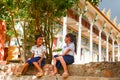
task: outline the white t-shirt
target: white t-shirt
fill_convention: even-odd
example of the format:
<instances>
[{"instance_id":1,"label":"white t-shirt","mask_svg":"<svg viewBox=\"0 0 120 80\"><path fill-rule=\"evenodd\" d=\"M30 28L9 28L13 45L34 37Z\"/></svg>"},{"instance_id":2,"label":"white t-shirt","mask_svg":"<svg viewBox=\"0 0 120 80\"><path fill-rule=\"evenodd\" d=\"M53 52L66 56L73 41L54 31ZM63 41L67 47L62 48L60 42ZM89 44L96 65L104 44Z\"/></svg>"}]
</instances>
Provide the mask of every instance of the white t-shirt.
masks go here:
<instances>
[{"instance_id":1,"label":"white t-shirt","mask_svg":"<svg viewBox=\"0 0 120 80\"><path fill-rule=\"evenodd\" d=\"M43 52L46 52L46 50L45 46L42 45L38 47L35 45L36 46L32 46L31 51L34 55L34 57L41 57Z\"/></svg>"},{"instance_id":2,"label":"white t-shirt","mask_svg":"<svg viewBox=\"0 0 120 80\"><path fill-rule=\"evenodd\" d=\"M63 50L63 54L67 49L71 49L70 50L67 54L68 55L74 56L75 50L75 46L73 42L71 42L71 43L65 46L64 46Z\"/></svg>"}]
</instances>

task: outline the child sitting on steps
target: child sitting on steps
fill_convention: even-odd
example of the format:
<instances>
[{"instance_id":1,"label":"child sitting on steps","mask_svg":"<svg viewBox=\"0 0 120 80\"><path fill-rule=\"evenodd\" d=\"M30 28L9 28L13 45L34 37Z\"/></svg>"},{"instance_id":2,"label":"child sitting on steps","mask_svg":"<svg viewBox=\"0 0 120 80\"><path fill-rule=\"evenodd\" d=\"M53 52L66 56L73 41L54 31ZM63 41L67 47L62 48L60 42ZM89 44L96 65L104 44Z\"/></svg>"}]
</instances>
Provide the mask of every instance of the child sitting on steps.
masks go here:
<instances>
[{"instance_id":1,"label":"child sitting on steps","mask_svg":"<svg viewBox=\"0 0 120 80\"><path fill-rule=\"evenodd\" d=\"M43 76L43 71L41 67L42 66L46 65L45 64L45 54L46 50L42 43L43 43L43 37L41 35L37 35L35 36L36 40L36 45L32 46L31 53L31 58L27 60L23 67L22 68L21 72L20 72L15 75L20 76L27 67L30 66L34 65L37 69L39 72L35 75L38 77Z\"/></svg>"}]
</instances>

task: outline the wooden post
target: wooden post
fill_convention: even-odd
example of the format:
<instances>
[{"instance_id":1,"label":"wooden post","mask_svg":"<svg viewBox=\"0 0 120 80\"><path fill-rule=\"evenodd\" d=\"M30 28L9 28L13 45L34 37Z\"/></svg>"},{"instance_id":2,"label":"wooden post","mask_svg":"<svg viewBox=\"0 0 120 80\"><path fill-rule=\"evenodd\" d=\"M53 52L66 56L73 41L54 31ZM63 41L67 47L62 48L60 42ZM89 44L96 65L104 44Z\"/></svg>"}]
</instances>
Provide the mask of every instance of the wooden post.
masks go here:
<instances>
[{"instance_id":1,"label":"wooden post","mask_svg":"<svg viewBox=\"0 0 120 80\"><path fill-rule=\"evenodd\" d=\"M0 20L0 60L3 61L4 59L4 45L5 39L6 27L6 23L4 21Z\"/></svg>"}]
</instances>

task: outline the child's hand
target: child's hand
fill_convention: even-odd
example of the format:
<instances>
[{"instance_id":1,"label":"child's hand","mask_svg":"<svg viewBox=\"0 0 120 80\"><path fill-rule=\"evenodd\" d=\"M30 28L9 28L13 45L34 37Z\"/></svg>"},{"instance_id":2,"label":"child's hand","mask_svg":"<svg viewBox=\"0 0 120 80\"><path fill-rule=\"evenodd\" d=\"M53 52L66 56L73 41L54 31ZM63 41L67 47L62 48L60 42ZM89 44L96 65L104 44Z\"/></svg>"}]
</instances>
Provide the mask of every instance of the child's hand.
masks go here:
<instances>
[{"instance_id":1,"label":"child's hand","mask_svg":"<svg viewBox=\"0 0 120 80\"><path fill-rule=\"evenodd\" d=\"M39 59L38 64L41 65L41 60L40 61Z\"/></svg>"},{"instance_id":2,"label":"child's hand","mask_svg":"<svg viewBox=\"0 0 120 80\"><path fill-rule=\"evenodd\" d=\"M28 60L32 59L30 58L26 59Z\"/></svg>"},{"instance_id":3,"label":"child's hand","mask_svg":"<svg viewBox=\"0 0 120 80\"><path fill-rule=\"evenodd\" d=\"M59 54L58 56L65 56L63 54Z\"/></svg>"},{"instance_id":4,"label":"child's hand","mask_svg":"<svg viewBox=\"0 0 120 80\"><path fill-rule=\"evenodd\" d=\"M61 54L58 54L58 56L61 56Z\"/></svg>"}]
</instances>

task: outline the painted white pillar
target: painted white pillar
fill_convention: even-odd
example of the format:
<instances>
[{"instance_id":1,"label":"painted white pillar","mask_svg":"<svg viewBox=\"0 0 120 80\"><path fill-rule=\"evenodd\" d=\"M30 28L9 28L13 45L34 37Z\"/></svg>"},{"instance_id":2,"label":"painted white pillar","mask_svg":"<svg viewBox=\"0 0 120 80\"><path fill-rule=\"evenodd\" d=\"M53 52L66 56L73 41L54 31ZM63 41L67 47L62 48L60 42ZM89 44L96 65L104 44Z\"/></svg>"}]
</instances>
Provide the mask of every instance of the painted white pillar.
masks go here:
<instances>
[{"instance_id":1,"label":"painted white pillar","mask_svg":"<svg viewBox=\"0 0 120 80\"><path fill-rule=\"evenodd\" d=\"M118 61L120 61L120 46L118 44Z\"/></svg>"},{"instance_id":2,"label":"painted white pillar","mask_svg":"<svg viewBox=\"0 0 120 80\"><path fill-rule=\"evenodd\" d=\"M93 59L93 39L92 35L93 31L93 23L91 23L90 28L90 56L91 54L90 59L92 60L90 60L92 63Z\"/></svg>"},{"instance_id":3,"label":"painted white pillar","mask_svg":"<svg viewBox=\"0 0 120 80\"><path fill-rule=\"evenodd\" d=\"M67 33L67 16L65 17L63 17L63 48L65 44L65 41L64 40Z\"/></svg>"},{"instance_id":4,"label":"painted white pillar","mask_svg":"<svg viewBox=\"0 0 120 80\"><path fill-rule=\"evenodd\" d=\"M79 30L78 28L78 37L77 50L77 64L80 64L81 62L80 63L81 59L81 39L82 27L82 22L81 24L82 20L82 13L79 17L79 21L78 26Z\"/></svg>"},{"instance_id":5,"label":"painted white pillar","mask_svg":"<svg viewBox=\"0 0 120 80\"><path fill-rule=\"evenodd\" d=\"M114 46L114 38L112 41L112 61L115 62L115 57Z\"/></svg>"},{"instance_id":6,"label":"painted white pillar","mask_svg":"<svg viewBox=\"0 0 120 80\"><path fill-rule=\"evenodd\" d=\"M109 36L107 34L106 41L106 61L109 61L109 55L108 51L109 45L109 41L108 43Z\"/></svg>"},{"instance_id":7,"label":"painted white pillar","mask_svg":"<svg viewBox=\"0 0 120 80\"><path fill-rule=\"evenodd\" d=\"M102 40L101 37L101 31L99 31L99 62L103 61L102 60L101 47L102 49L101 40Z\"/></svg>"}]
</instances>

